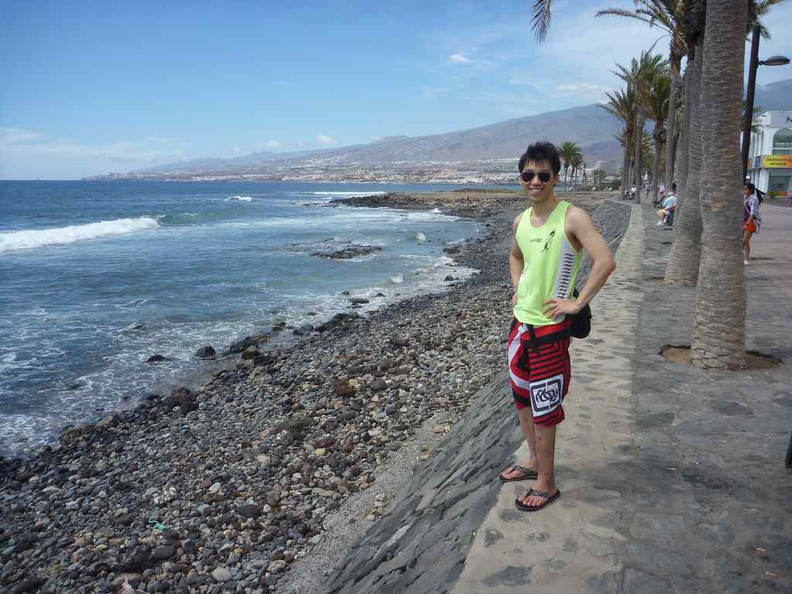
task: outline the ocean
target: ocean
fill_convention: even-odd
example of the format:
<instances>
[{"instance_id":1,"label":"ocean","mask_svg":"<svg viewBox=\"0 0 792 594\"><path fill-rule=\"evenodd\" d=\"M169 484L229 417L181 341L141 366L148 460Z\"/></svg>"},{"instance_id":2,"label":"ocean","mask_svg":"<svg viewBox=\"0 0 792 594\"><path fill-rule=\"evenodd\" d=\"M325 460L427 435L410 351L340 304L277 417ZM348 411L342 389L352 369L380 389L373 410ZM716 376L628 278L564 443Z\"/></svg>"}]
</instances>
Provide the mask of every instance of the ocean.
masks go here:
<instances>
[{"instance_id":1,"label":"ocean","mask_svg":"<svg viewBox=\"0 0 792 594\"><path fill-rule=\"evenodd\" d=\"M0 182L0 455L23 455L39 445L54 443L63 425L89 423L117 409L130 407L150 392L166 393L174 386L206 379L221 364L195 358L196 349L210 344L220 353L238 338L267 331L276 323L317 325L343 310L363 313L404 298L444 290L447 274L463 280L476 272L457 265L442 252L446 244L463 241L483 231L478 222L434 212L329 205L331 199L398 191L428 191L458 188L431 185L181 182ZM344 260L325 257L345 249L359 255ZM358 310L349 310L352 297L370 299ZM155 354L168 359L156 364L146 362Z\"/></svg>"}]
</instances>

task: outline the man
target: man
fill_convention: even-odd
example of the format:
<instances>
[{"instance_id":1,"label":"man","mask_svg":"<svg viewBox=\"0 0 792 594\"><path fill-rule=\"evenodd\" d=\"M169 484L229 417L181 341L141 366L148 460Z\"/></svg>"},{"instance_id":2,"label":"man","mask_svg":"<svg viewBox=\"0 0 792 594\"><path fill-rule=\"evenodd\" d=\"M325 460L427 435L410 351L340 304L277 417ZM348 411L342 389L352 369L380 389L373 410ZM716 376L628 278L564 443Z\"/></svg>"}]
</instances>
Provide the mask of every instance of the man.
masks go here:
<instances>
[{"instance_id":1,"label":"man","mask_svg":"<svg viewBox=\"0 0 792 594\"><path fill-rule=\"evenodd\" d=\"M677 199L676 195L677 187L676 183L673 183L671 192L663 201L661 208L656 212L659 219L656 225L663 225L666 221L668 216L676 207L677 203Z\"/></svg>"},{"instance_id":2,"label":"man","mask_svg":"<svg viewBox=\"0 0 792 594\"><path fill-rule=\"evenodd\" d=\"M520 159L521 183L530 202L529 208L514 219L509 262L513 293L514 317L509 342L509 361L512 393L530 454L526 462L511 467L500 475L502 482L536 479L534 486L514 502L518 508L527 511L539 510L559 497L554 475L554 460L556 425L565 419L562 401L567 392L570 378L569 341L570 315L578 313L598 293L615 267L613 256L585 211L557 198L553 188L559 183L560 157L555 146L545 141L530 145ZM576 300L571 297L583 250L593 263L589 278Z\"/></svg>"}]
</instances>

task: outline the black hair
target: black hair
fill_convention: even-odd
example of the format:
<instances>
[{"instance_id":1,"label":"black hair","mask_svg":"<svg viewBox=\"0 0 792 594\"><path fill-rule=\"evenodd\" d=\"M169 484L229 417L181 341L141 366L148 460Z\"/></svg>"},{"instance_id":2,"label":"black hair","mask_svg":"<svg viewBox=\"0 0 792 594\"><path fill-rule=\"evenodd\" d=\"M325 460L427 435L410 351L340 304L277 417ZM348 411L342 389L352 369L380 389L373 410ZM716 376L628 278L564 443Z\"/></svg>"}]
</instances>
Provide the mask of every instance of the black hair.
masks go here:
<instances>
[{"instance_id":1,"label":"black hair","mask_svg":"<svg viewBox=\"0 0 792 594\"><path fill-rule=\"evenodd\" d=\"M529 145L525 152L520 158L518 166L519 171L522 172L527 162L532 161L536 162L545 161L549 163L555 175L559 174L561 166L560 157L558 150L552 143L545 141L541 141L533 144Z\"/></svg>"},{"instance_id":2,"label":"black hair","mask_svg":"<svg viewBox=\"0 0 792 594\"><path fill-rule=\"evenodd\" d=\"M743 187L749 189L752 194L756 192L755 191L756 189L754 184L750 182L746 182Z\"/></svg>"}]
</instances>

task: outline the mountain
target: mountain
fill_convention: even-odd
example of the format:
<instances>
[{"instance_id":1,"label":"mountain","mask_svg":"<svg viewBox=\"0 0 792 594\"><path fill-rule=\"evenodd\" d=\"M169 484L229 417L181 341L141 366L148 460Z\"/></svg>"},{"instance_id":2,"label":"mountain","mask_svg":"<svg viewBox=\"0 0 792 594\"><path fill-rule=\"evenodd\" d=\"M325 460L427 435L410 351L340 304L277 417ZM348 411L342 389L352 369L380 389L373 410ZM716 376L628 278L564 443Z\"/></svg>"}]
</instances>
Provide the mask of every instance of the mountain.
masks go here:
<instances>
[{"instance_id":1,"label":"mountain","mask_svg":"<svg viewBox=\"0 0 792 594\"><path fill-rule=\"evenodd\" d=\"M767 85L757 86L755 90L755 95L754 106L760 109L761 112L775 110L792 110L792 78Z\"/></svg>"},{"instance_id":2,"label":"mountain","mask_svg":"<svg viewBox=\"0 0 792 594\"><path fill-rule=\"evenodd\" d=\"M346 149L338 149L334 156L358 163L405 162L468 162L489 159L517 159L531 141L543 139L556 143L570 141L578 143L587 159L593 161L603 155L616 159L618 155L618 143L612 138L621 128L617 119L595 105L590 105L510 120L472 129L415 138L403 137L383 140L379 142Z\"/></svg>"},{"instance_id":3,"label":"mountain","mask_svg":"<svg viewBox=\"0 0 792 594\"><path fill-rule=\"evenodd\" d=\"M620 159L620 147L614 136L622 128L618 120L596 105L589 105L520 118L466 130L419 137L391 136L366 144L319 150L285 153L260 152L228 159L203 159L165 165L132 172L122 177L134 179L162 179L185 180L246 179L352 181L441 181L445 177L446 181L504 181L514 176L516 161L528 145L537 140L548 140L555 143L570 141L578 143L590 167L598 160L613 161Z\"/></svg>"},{"instance_id":4,"label":"mountain","mask_svg":"<svg viewBox=\"0 0 792 594\"><path fill-rule=\"evenodd\" d=\"M203 159L166 165L132 172L122 177L136 179L215 180L389 181L458 181L513 182L516 160L529 143L542 139L557 143L572 141L580 146L589 168L599 161L611 162L610 168L615 169L621 162L621 147L614 137L621 129L621 122L596 105L596 104L549 112L465 130L419 137L395 136L382 138L372 143L336 148L286 153L260 152L228 159ZM754 104L762 110L792 109L792 79L757 87Z\"/></svg>"}]
</instances>

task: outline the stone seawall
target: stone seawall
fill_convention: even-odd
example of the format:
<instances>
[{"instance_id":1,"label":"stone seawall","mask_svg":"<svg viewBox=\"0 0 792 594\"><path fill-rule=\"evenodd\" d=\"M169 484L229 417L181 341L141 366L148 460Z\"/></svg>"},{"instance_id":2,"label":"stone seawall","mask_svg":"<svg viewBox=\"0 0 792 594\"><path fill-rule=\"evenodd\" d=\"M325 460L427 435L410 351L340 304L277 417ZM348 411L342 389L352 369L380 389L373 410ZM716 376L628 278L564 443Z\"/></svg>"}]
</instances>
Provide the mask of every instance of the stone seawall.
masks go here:
<instances>
[{"instance_id":1,"label":"stone seawall","mask_svg":"<svg viewBox=\"0 0 792 594\"><path fill-rule=\"evenodd\" d=\"M414 594L449 591L461 574L476 532L496 500L501 486L495 477L509 462L523 440L508 393L508 377L505 370L476 394L463 419L456 424L443 443L397 494L387 514L375 524L355 547L329 581L325 591L332 594L407 592ZM613 251L617 250L628 227L633 206L625 202L607 201L594 211L593 220ZM583 262L580 277L582 283L590 271L590 263ZM597 317L595 300L593 308L595 325Z\"/></svg>"}]
</instances>

